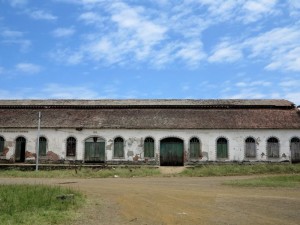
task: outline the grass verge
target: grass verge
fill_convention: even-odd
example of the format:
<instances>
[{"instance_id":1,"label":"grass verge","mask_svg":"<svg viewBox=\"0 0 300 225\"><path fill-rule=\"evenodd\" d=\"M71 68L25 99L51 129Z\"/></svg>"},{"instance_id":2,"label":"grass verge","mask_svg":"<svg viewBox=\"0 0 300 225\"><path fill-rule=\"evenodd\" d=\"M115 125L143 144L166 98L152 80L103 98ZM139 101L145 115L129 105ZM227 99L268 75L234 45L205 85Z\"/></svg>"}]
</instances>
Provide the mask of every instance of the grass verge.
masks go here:
<instances>
[{"instance_id":1,"label":"grass verge","mask_svg":"<svg viewBox=\"0 0 300 225\"><path fill-rule=\"evenodd\" d=\"M287 174L300 173L300 164L267 164L245 165L236 165L205 165L198 167L193 168L189 168L180 173L180 176L200 177L209 176L226 176L243 175L266 174Z\"/></svg>"},{"instance_id":2,"label":"grass verge","mask_svg":"<svg viewBox=\"0 0 300 225\"><path fill-rule=\"evenodd\" d=\"M287 176L278 176L266 177L250 179L240 180L227 181L222 184L228 185L242 187L292 187L300 187L300 175L289 175Z\"/></svg>"},{"instance_id":3,"label":"grass verge","mask_svg":"<svg viewBox=\"0 0 300 225\"><path fill-rule=\"evenodd\" d=\"M251 175L260 174L295 174L300 173L300 164L265 164L245 165L232 164L228 165L204 165L196 167L191 168L187 168L182 172L178 174L171 174L169 175L161 174L158 168L139 167L137 168L133 167L123 168L125 167L108 168L100 169L82 168L76 172L71 169L67 170L41 170L37 172L35 171L21 171L16 169L4 170L0 170L0 177L18 177L47 178L101 178L116 177L127 178L134 177L173 176L196 177L219 176Z\"/></svg>"},{"instance_id":4,"label":"grass verge","mask_svg":"<svg viewBox=\"0 0 300 225\"><path fill-rule=\"evenodd\" d=\"M64 224L75 215L75 211L82 203L84 199L80 193L69 189L54 186L34 185L0 185L0 218L1 224L9 224L32 225L39 224L37 225L52 224ZM63 200L56 197L62 195L68 195L69 197Z\"/></svg>"},{"instance_id":5,"label":"grass verge","mask_svg":"<svg viewBox=\"0 0 300 225\"><path fill-rule=\"evenodd\" d=\"M110 168L100 169L82 168L76 172L73 170L53 170L45 171L41 170L37 172L35 171L21 171L16 169L8 170L0 170L0 177L21 177L44 178L97 178L120 177L124 178L137 177L160 176L160 170L156 168L146 168L140 167L142 168Z\"/></svg>"}]
</instances>

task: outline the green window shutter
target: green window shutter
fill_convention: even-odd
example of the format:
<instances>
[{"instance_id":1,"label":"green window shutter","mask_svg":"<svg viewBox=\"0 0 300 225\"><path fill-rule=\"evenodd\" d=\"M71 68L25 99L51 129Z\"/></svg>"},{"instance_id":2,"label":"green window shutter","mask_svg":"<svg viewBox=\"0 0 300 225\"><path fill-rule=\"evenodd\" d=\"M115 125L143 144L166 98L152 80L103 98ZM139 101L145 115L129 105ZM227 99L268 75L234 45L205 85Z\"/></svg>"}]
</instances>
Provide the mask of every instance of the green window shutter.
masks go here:
<instances>
[{"instance_id":1,"label":"green window shutter","mask_svg":"<svg viewBox=\"0 0 300 225\"><path fill-rule=\"evenodd\" d=\"M256 144L254 138L253 138L250 137L246 139L245 144L245 156L249 158L253 158L256 157Z\"/></svg>"},{"instance_id":2,"label":"green window shutter","mask_svg":"<svg viewBox=\"0 0 300 225\"><path fill-rule=\"evenodd\" d=\"M224 138L220 138L219 140L218 138L217 145L217 158L228 158L228 147L227 140Z\"/></svg>"},{"instance_id":3,"label":"green window shutter","mask_svg":"<svg viewBox=\"0 0 300 225\"><path fill-rule=\"evenodd\" d=\"M144 142L144 157L146 157L153 158L154 156L154 140L151 138L146 138Z\"/></svg>"},{"instance_id":4,"label":"green window shutter","mask_svg":"<svg viewBox=\"0 0 300 225\"><path fill-rule=\"evenodd\" d=\"M190 141L190 158L199 158L200 156L200 143L198 139L196 138L192 138Z\"/></svg>"},{"instance_id":5,"label":"green window shutter","mask_svg":"<svg viewBox=\"0 0 300 225\"><path fill-rule=\"evenodd\" d=\"M5 141L3 137L0 137L0 155L3 153L4 149L4 143Z\"/></svg>"},{"instance_id":6,"label":"green window shutter","mask_svg":"<svg viewBox=\"0 0 300 225\"><path fill-rule=\"evenodd\" d=\"M292 138L290 146L291 150L291 156L292 162L300 162L300 139L298 138Z\"/></svg>"},{"instance_id":7,"label":"green window shutter","mask_svg":"<svg viewBox=\"0 0 300 225\"><path fill-rule=\"evenodd\" d=\"M267 151L268 157L273 158L279 158L279 143L278 139L273 137L274 138L269 138L267 142Z\"/></svg>"},{"instance_id":8,"label":"green window shutter","mask_svg":"<svg viewBox=\"0 0 300 225\"><path fill-rule=\"evenodd\" d=\"M39 142L39 155L42 156L46 156L47 141L46 138L42 137L40 137Z\"/></svg>"},{"instance_id":9,"label":"green window shutter","mask_svg":"<svg viewBox=\"0 0 300 225\"><path fill-rule=\"evenodd\" d=\"M124 156L124 143L123 139L119 137L120 138L116 138L114 142L114 157L119 158L123 158Z\"/></svg>"}]
</instances>

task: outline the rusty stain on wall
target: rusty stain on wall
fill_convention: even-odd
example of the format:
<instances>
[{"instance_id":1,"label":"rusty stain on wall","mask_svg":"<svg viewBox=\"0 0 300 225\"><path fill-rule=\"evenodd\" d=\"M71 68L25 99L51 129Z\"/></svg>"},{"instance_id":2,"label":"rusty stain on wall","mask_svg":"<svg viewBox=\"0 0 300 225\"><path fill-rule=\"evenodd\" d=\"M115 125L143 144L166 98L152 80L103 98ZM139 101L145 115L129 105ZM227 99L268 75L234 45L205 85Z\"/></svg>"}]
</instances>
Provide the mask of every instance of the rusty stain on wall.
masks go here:
<instances>
[{"instance_id":1,"label":"rusty stain on wall","mask_svg":"<svg viewBox=\"0 0 300 225\"><path fill-rule=\"evenodd\" d=\"M60 157L55 153L52 151L47 151L47 152L46 156L47 160L54 161L59 161Z\"/></svg>"}]
</instances>

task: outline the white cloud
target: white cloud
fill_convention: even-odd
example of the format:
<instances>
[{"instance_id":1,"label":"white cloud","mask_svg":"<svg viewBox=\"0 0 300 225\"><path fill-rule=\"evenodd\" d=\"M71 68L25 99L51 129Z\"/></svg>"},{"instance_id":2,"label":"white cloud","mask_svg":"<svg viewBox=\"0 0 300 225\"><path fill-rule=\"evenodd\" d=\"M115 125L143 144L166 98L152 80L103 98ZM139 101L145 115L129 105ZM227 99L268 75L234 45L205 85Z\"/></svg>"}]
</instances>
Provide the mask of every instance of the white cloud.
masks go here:
<instances>
[{"instance_id":1,"label":"white cloud","mask_svg":"<svg viewBox=\"0 0 300 225\"><path fill-rule=\"evenodd\" d=\"M26 5L28 2L28 0L9 0L11 6L14 7L18 7Z\"/></svg>"},{"instance_id":2,"label":"white cloud","mask_svg":"<svg viewBox=\"0 0 300 225\"><path fill-rule=\"evenodd\" d=\"M300 80L298 79L299 80L295 79L288 79L283 81L282 81L278 84L282 87L288 88L299 87L300 85ZM300 98L299 99L300 101Z\"/></svg>"},{"instance_id":3,"label":"white cloud","mask_svg":"<svg viewBox=\"0 0 300 225\"><path fill-rule=\"evenodd\" d=\"M87 24L97 24L102 22L103 20L103 18L96 13L92 12L85 12L80 15L78 19L85 22Z\"/></svg>"},{"instance_id":4,"label":"white cloud","mask_svg":"<svg viewBox=\"0 0 300 225\"><path fill-rule=\"evenodd\" d=\"M206 56L202 49L202 42L198 42L193 42L184 44L181 46L180 47L176 54L176 58L180 59L187 62L190 66L195 66L199 65L199 62L206 57Z\"/></svg>"},{"instance_id":5,"label":"white cloud","mask_svg":"<svg viewBox=\"0 0 300 225\"><path fill-rule=\"evenodd\" d=\"M59 28L55 29L53 32L52 30L52 35L55 37L67 37L71 36L75 33L75 29L71 28Z\"/></svg>"},{"instance_id":6,"label":"white cloud","mask_svg":"<svg viewBox=\"0 0 300 225\"><path fill-rule=\"evenodd\" d=\"M233 62L241 59L243 55L248 58L263 61L266 63L265 69L268 70L300 71L300 28L297 26L293 26L289 27L285 27L275 28L269 31L261 33L256 36L251 37L235 42L223 41L216 45L212 54L208 59L209 62Z\"/></svg>"},{"instance_id":7,"label":"white cloud","mask_svg":"<svg viewBox=\"0 0 300 225\"><path fill-rule=\"evenodd\" d=\"M208 59L209 62L233 62L238 60L242 58L243 55L241 49L239 49L239 46L235 45L231 45L227 42L222 42L216 46L213 53Z\"/></svg>"},{"instance_id":8,"label":"white cloud","mask_svg":"<svg viewBox=\"0 0 300 225\"><path fill-rule=\"evenodd\" d=\"M288 0L289 7L290 11L290 15L293 16L299 16L300 14L300 1L298 0Z\"/></svg>"},{"instance_id":9,"label":"white cloud","mask_svg":"<svg viewBox=\"0 0 300 225\"><path fill-rule=\"evenodd\" d=\"M58 62L62 62L65 64L72 65L76 65L82 62L83 58L83 53L79 51L74 51L74 52L68 49L59 49L52 51L49 55L53 60Z\"/></svg>"},{"instance_id":10,"label":"white cloud","mask_svg":"<svg viewBox=\"0 0 300 225\"><path fill-rule=\"evenodd\" d=\"M42 95L47 96L47 98L62 99L90 99L99 98L98 93L90 89L89 87L85 86L67 86L53 83L51 84L47 84L42 90Z\"/></svg>"},{"instance_id":11,"label":"white cloud","mask_svg":"<svg viewBox=\"0 0 300 225\"><path fill-rule=\"evenodd\" d=\"M28 12L31 18L32 17L33 19L40 20L51 20L49 21L53 20L52 21L57 19L57 17L52 14L48 12L46 12L42 10L34 10L36 11L32 11Z\"/></svg>"},{"instance_id":12,"label":"white cloud","mask_svg":"<svg viewBox=\"0 0 300 225\"><path fill-rule=\"evenodd\" d=\"M23 36L23 32L13 30L9 30L8 29L4 30L0 33L2 37L7 38L18 38Z\"/></svg>"},{"instance_id":13,"label":"white cloud","mask_svg":"<svg viewBox=\"0 0 300 225\"><path fill-rule=\"evenodd\" d=\"M260 86L264 87L271 86L272 84L271 82L265 81L254 81L250 82L242 81L241 82L237 82L235 85L238 87L251 87Z\"/></svg>"},{"instance_id":14,"label":"white cloud","mask_svg":"<svg viewBox=\"0 0 300 225\"><path fill-rule=\"evenodd\" d=\"M244 5L243 6L243 13L244 11L243 21L247 23L254 22L258 20L265 15L270 14L276 13L276 6L277 0L253 0L251 1L246 1Z\"/></svg>"},{"instance_id":15,"label":"white cloud","mask_svg":"<svg viewBox=\"0 0 300 225\"><path fill-rule=\"evenodd\" d=\"M30 40L22 39L5 39L7 40L3 40L0 42L5 44L12 45L18 45L20 47L20 51L23 52L27 52L31 46L31 42Z\"/></svg>"},{"instance_id":16,"label":"white cloud","mask_svg":"<svg viewBox=\"0 0 300 225\"><path fill-rule=\"evenodd\" d=\"M300 94L299 90L297 93L296 91L294 92L286 93L285 95L285 99L287 99L293 102L297 105L300 105Z\"/></svg>"},{"instance_id":17,"label":"white cloud","mask_svg":"<svg viewBox=\"0 0 300 225\"><path fill-rule=\"evenodd\" d=\"M264 93L260 93L262 92L254 88L245 88L247 89L240 90L236 93L222 96L222 98L237 99L260 99L269 97Z\"/></svg>"},{"instance_id":18,"label":"white cloud","mask_svg":"<svg viewBox=\"0 0 300 225\"><path fill-rule=\"evenodd\" d=\"M24 73L32 74L39 73L41 71L41 67L38 65L33 64L29 63L20 63L15 66L15 67L17 71Z\"/></svg>"}]
</instances>

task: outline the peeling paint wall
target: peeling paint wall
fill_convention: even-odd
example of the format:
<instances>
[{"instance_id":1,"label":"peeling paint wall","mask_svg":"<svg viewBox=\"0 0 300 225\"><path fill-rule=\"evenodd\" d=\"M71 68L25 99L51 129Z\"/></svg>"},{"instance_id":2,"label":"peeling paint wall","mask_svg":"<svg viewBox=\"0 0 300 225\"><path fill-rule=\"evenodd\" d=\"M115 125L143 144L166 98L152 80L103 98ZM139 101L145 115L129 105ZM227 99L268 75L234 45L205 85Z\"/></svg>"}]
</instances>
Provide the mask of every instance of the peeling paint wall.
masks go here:
<instances>
[{"instance_id":1,"label":"peeling paint wall","mask_svg":"<svg viewBox=\"0 0 300 225\"><path fill-rule=\"evenodd\" d=\"M106 149L105 153L106 161L116 162L121 161L122 163L129 162L151 162L155 164L159 164L160 145L160 140L166 137L177 137L184 140L184 159L185 163L194 162L216 161L216 140L220 137L225 137L228 141L229 158L223 161L241 161L245 160L245 138L252 137L256 140L257 148L256 158L246 159L252 161L277 161L290 160L290 139L293 137L299 137L299 130L214 130L143 130L109 129L97 130L83 129L80 131L73 129L45 129L41 128L41 136L47 137L47 154L44 160L62 160L66 159L79 160L84 160L84 152L85 140L89 137L97 136L103 138L105 142ZM26 160L35 160L36 140L37 131L34 129L23 130L17 131L16 129L12 130L6 129L1 135L5 140L5 152L0 159L13 160L16 146L16 138L21 136L26 138L26 150L25 154ZM280 146L279 152L280 158L268 159L266 149L267 139L273 136L278 137ZM200 140L202 153L201 157L197 160L189 160L189 141L192 137L196 137ZM113 159L113 141L118 135L124 139L124 159ZM155 141L155 157L148 159L144 158L143 142L146 137L152 137ZM66 157L66 139L71 136L77 139L76 157Z\"/></svg>"}]
</instances>

